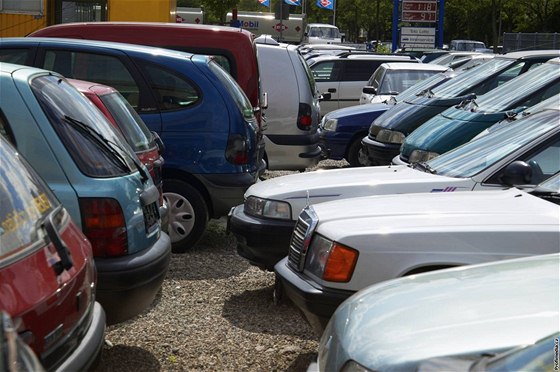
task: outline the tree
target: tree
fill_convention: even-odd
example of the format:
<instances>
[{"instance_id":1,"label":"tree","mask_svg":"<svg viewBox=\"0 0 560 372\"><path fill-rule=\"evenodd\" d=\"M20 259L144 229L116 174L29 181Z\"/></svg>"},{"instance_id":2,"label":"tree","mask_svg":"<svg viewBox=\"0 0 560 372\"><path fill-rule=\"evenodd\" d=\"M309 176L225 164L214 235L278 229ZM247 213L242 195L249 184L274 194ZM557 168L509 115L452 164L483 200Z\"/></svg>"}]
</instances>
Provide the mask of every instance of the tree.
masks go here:
<instances>
[{"instance_id":1,"label":"tree","mask_svg":"<svg viewBox=\"0 0 560 372\"><path fill-rule=\"evenodd\" d=\"M205 11L206 23L210 23L225 24L227 12L231 11L232 9L236 8L240 0L201 0L201 3Z\"/></svg>"}]
</instances>

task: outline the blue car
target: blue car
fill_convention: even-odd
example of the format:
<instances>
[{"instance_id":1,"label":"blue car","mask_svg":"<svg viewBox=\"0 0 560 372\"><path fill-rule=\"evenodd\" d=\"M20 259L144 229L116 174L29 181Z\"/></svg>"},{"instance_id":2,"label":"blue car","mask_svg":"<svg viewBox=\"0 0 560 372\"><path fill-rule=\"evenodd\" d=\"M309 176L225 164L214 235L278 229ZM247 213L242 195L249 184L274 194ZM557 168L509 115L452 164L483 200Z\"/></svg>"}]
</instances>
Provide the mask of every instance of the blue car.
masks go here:
<instances>
[{"instance_id":1,"label":"blue car","mask_svg":"<svg viewBox=\"0 0 560 372\"><path fill-rule=\"evenodd\" d=\"M150 130L157 132L165 145L163 172L163 193L169 209L169 232L174 252L184 252L194 245L204 232L209 218L225 216L233 206L243 203L245 190L255 182L265 169L264 154L264 141L251 104L235 80L216 63L212 57L152 47L110 42L55 38L30 38L0 38L0 61L31 65L60 73L66 77L99 83L116 88L137 111Z\"/></svg>"},{"instance_id":2,"label":"blue car","mask_svg":"<svg viewBox=\"0 0 560 372\"><path fill-rule=\"evenodd\" d=\"M361 165L359 158L359 151L361 147L361 142L363 137L367 136L370 126L375 119L392 107L397 103L414 96L420 92L433 88L456 76L452 70L434 75L418 83L383 103L378 103L357 105L332 111L324 116L319 126L320 145L323 150L323 157L335 160L346 159L351 166L355 167Z\"/></svg>"},{"instance_id":3,"label":"blue car","mask_svg":"<svg viewBox=\"0 0 560 372\"><path fill-rule=\"evenodd\" d=\"M171 256L171 243L168 235L161 231L161 220L159 214L159 193L146 167L142 165L126 141L99 110L83 95L59 74L36 68L0 62L0 87L2 94L0 105L0 133L8 139L47 183L91 243L98 279L96 298L105 310L108 324L118 323L139 314L151 304L159 291L167 272ZM78 295L75 304L80 308L83 304ZM59 225L65 221L54 221Z\"/></svg>"}]
</instances>

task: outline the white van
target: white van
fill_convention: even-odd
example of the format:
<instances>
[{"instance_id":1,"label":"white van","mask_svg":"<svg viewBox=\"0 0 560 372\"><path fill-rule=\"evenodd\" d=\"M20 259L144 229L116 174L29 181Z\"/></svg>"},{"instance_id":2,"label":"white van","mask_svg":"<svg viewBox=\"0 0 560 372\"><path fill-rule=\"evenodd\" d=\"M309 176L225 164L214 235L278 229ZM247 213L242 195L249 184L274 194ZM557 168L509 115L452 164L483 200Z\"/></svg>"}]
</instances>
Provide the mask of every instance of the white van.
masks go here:
<instances>
[{"instance_id":1,"label":"white van","mask_svg":"<svg viewBox=\"0 0 560 372\"><path fill-rule=\"evenodd\" d=\"M264 35L256 39L258 65L260 73L261 90L267 94L268 106L264 112L265 130L265 159L269 170L303 170L318 163L321 155L321 149L319 143L318 127L320 120L319 94L312 73L295 45L291 45L277 42L269 35Z\"/></svg>"},{"instance_id":2,"label":"white van","mask_svg":"<svg viewBox=\"0 0 560 372\"><path fill-rule=\"evenodd\" d=\"M325 44L341 43L342 41L341 35L338 28L334 25L318 23L311 23L306 26L302 41L303 44L312 44L316 43Z\"/></svg>"}]
</instances>

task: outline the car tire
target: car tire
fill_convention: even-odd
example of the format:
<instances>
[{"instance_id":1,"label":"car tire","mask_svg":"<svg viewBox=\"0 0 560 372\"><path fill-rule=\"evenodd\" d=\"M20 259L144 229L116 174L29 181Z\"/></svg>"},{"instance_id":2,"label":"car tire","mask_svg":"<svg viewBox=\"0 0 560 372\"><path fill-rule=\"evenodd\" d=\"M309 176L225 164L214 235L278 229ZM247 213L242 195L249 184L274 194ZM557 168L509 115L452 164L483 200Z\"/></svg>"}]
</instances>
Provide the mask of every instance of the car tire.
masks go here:
<instances>
[{"instance_id":1,"label":"car tire","mask_svg":"<svg viewBox=\"0 0 560 372\"><path fill-rule=\"evenodd\" d=\"M191 185L181 180L169 179L163 181L163 195L169 209L169 234L172 245L172 251L175 253L184 253L195 245L201 237L205 230L208 222L209 216L208 209L205 200L199 191Z\"/></svg>"},{"instance_id":2,"label":"car tire","mask_svg":"<svg viewBox=\"0 0 560 372\"><path fill-rule=\"evenodd\" d=\"M359 167L364 166L360 163L359 158L359 152L361 148L361 138L355 138L348 148L346 158L351 167Z\"/></svg>"}]
</instances>

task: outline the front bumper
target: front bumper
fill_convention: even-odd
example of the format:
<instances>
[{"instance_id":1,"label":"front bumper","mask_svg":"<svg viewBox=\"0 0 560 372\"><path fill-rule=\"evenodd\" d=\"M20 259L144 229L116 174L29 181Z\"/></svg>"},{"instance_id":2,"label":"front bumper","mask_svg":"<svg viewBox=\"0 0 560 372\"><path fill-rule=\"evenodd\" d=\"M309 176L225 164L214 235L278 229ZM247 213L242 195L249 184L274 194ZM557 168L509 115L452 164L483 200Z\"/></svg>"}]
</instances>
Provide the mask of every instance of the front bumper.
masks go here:
<instances>
[{"instance_id":1,"label":"front bumper","mask_svg":"<svg viewBox=\"0 0 560 372\"><path fill-rule=\"evenodd\" d=\"M132 255L115 258L95 258L98 275L98 283L96 297L106 311L108 325L124 321L144 311L152 302L159 291L167 273L171 255L171 242L169 236L162 231L160 237L152 247Z\"/></svg>"},{"instance_id":2,"label":"front bumper","mask_svg":"<svg viewBox=\"0 0 560 372\"><path fill-rule=\"evenodd\" d=\"M367 136L362 139L362 144L359 161L364 165L371 165L375 166L390 165L393 158L400 153L400 144L381 143Z\"/></svg>"},{"instance_id":3,"label":"front bumper","mask_svg":"<svg viewBox=\"0 0 560 372\"><path fill-rule=\"evenodd\" d=\"M324 151L324 157L334 160L341 160L345 158L347 148L351 139L351 135L345 133L331 132L322 132L320 136L320 145Z\"/></svg>"},{"instance_id":4,"label":"front bumper","mask_svg":"<svg viewBox=\"0 0 560 372\"><path fill-rule=\"evenodd\" d=\"M227 231L233 233L237 240L237 250L238 254L248 260L251 264L266 270L273 270L275 264L283 258L287 256L291 237L296 221L277 220L258 218L245 214L243 204L236 207L232 208L228 216L227 227Z\"/></svg>"},{"instance_id":5,"label":"front bumper","mask_svg":"<svg viewBox=\"0 0 560 372\"><path fill-rule=\"evenodd\" d=\"M293 271L288 265L288 259L287 257L278 262L274 267L277 284L281 292L280 296L285 296L291 300L303 313L310 324L317 333L321 335L330 318L340 304L356 292L350 291L326 288L321 286L303 274Z\"/></svg>"}]
</instances>

